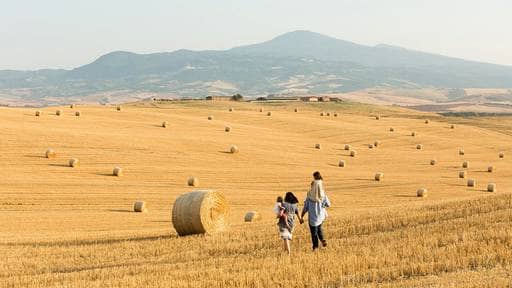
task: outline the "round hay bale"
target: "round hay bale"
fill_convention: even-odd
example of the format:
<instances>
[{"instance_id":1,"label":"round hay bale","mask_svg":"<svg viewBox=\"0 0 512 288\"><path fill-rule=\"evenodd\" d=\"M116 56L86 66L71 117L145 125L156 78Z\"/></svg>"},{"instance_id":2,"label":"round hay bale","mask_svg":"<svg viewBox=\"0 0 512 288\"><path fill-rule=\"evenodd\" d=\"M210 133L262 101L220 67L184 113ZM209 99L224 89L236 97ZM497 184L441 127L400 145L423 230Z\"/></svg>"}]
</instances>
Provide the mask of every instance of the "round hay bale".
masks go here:
<instances>
[{"instance_id":1,"label":"round hay bale","mask_svg":"<svg viewBox=\"0 0 512 288\"><path fill-rule=\"evenodd\" d=\"M321 149L321 145L317 143L316 145L315 143L315 149Z\"/></svg>"},{"instance_id":2,"label":"round hay bale","mask_svg":"<svg viewBox=\"0 0 512 288\"><path fill-rule=\"evenodd\" d=\"M505 155L504 152L500 152L499 154L499 158L503 159Z\"/></svg>"},{"instance_id":3,"label":"round hay bale","mask_svg":"<svg viewBox=\"0 0 512 288\"><path fill-rule=\"evenodd\" d=\"M491 173L495 170L495 167L491 165L490 167L489 165L487 171Z\"/></svg>"},{"instance_id":4,"label":"round hay bale","mask_svg":"<svg viewBox=\"0 0 512 288\"><path fill-rule=\"evenodd\" d=\"M430 159L430 165L436 165L437 164L437 160L436 159L432 159L431 161Z\"/></svg>"},{"instance_id":5,"label":"round hay bale","mask_svg":"<svg viewBox=\"0 0 512 288\"><path fill-rule=\"evenodd\" d=\"M121 111L122 109L122 107L121 106L117 106L116 109L117 111Z\"/></svg>"},{"instance_id":6,"label":"round hay bale","mask_svg":"<svg viewBox=\"0 0 512 288\"><path fill-rule=\"evenodd\" d=\"M259 112L263 112L264 111L262 107L261 109L260 107Z\"/></svg>"},{"instance_id":7,"label":"round hay bale","mask_svg":"<svg viewBox=\"0 0 512 288\"><path fill-rule=\"evenodd\" d=\"M460 156L465 155L465 153L464 149L460 149L459 151L459 155L462 155Z\"/></svg>"},{"instance_id":8,"label":"round hay bale","mask_svg":"<svg viewBox=\"0 0 512 288\"><path fill-rule=\"evenodd\" d=\"M55 115L60 116L62 113L62 111L60 110L56 110L56 111Z\"/></svg>"},{"instance_id":9,"label":"round hay bale","mask_svg":"<svg viewBox=\"0 0 512 288\"><path fill-rule=\"evenodd\" d=\"M235 145L232 145L230 148L230 153L235 154L239 152L239 148Z\"/></svg>"},{"instance_id":10,"label":"round hay bale","mask_svg":"<svg viewBox=\"0 0 512 288\"><path fill-rule=\"evenodd\" d=\"M427 118L424 122L425 124L429 124L429 120Z\"/></svg>"},{"instance_id":11,"label":"round hay bale","mask_svg":"<svg viewBox=\"0 0 512 288\"><path fill-rule=\"evenodd\" d=\"M137 212L142 213L147 212L146 202L138 200L139 201L135 201L133 207L134 212Z\"/></svg>"},{"instance_id":12,"label":"round hay bale","mask_svg":"<svg viewBox=\"0 0 512 288\"><path fill-rule=\"evenodd\" d=\"M294 112L299 112L298 108L296 108L295 107Z\"/></svg>"},{"instance_id":13,"label":"round hay bale","mask_svg":"<svg viewBox=\"0 0 512 288\"><path fill-rule=\"evenodd\" d=\"M462 168L468 168L469 166L469 162L468 161L464 161L462 164Z\"/></svg>"},{"instance_id":14,"label":"round hay bale","mask_svg":"<svg viewBox=\"0 0 512 288\"><path fill-rule=\"evenodd\" d=\"M73 167L74 168L79 166L79 160L75 158L71 158L73 159L70 159L68 165L69 163L69 167Z\"/></svg>"},{"instance_id":15,"label":"round hay bale","mask_svg":"<svg viewBox=\"0 0 512 288\"><path fill-rule=\"evenodd\" d=\"M425 188L421 188L417 190L417 197L427 197L428 195L428 190Z\"/></svg>"},{"instance_id":16,"label":"round hay bale","mask_svg":"<svg viewBox=\"0 0 512 288\"><path fill-rule=\"evenodd\" d=\"M412 133L411 131L411 136L414 137L418 134L414 131Z\"/></svg>"},{"instance_id":17,"label":"round hay bale","mask_svg":"<svg viewBox=\"0 0 512 288\"><path fill-rule=\"evenodd\" d=\"M424 149L423 148L422 144L417 144L416 147L417 151L418 150Z\"/></svg>"},{"instance_id":18,"label":"round hay bale","mask_svg":"<svg viewBox=\"0 0 512 288\"><path fill-rule=\"evenodd\" d=\"M358 153L354 150L352 150L351 152L350 150L350 155L351 157L355 157L357 154Z\"/></svg>"},{"instance_id":19,"label":"round hay bale","mask_svg":"<svg viewBox=\"0 0 512 288\"><path fill-rule=\"evenodd\" d=\"M370 149L373 149L374 147L374 145L372 144L368 144L368 148Z\"/></svg>"},{"instance_id":20,"label":"round hay bale","mask_svg":"<svg viewBox=\"0 0 512 288\"><path fill-rule=\"evenodd\" d=\"M73 105L72 103L70 106L70 109L74 109L75 107L74 103Z\"/></svg>"},{"instance_id":21,"label":"round hay bale","mask_svg":"<svg viewBox=\"0 0 512 288\"><path fill-rule=\"evenodd\" d=\"M333 115L334 117L338 117L338 113L335 112Z\"/></svg>"},{"instance_id":22,"label":"round hay bale","mask_svg":"<svg viewBox=\"0 0 512 288\"><path fill-rule=\"evenodd\" d=\"M213 120L214 119L213 116L209 115L211 116L208 116L208 120Z\"/></svg>"},{"instance_id":23,"label":"round hay bale","mask_svg":"<svg viewBox=\"0 0 512 288\"><path fill-rule=\"evenodd\" d=\"M196 191L184 194L178 197L175 202L172 209L172 223L179 236L183 236L195 234L209 234L224 230L227 226L229 210L229 206L223 195L217 192L209 191Z\"/></svg>"},{"instance_id":24,"label":"round hay bale","mask_svg":"<svg viewBox=\"0 0 512 288\"><path fill-rule=\"evenodd\" d=\"M190 177L187 182L188 186L197 187L199 184L199 180L195 177Z\"/></svg>"},{"instance_id":25,"label":"round hay bale","mask_svg":"<svg viewBox=\"0 0 512 288\"><path fill-rule=\"evenodd\" d=\"M497 188L495 183L489 183L487 186L487 191L490 192L497 192Z\"/></svg>"},{"instance_id":26,"label":"round hay bale","mask_svg":"<svg viewBox=\"0 0 512 288\"><path fill-rule=\"evenodd\" d=\"M267 111L267 116L272 116L272 112L270 110L268 113Z\"/></svg>"},{"instance_id":27,"label":"round hay bale","mask_svg":"<svg viewBox=\"0 0 512 288\"><path fill-rule=\"evenodd\" d=\"M375 117L376 120L380 120L380 116L378 115L376 116Z\"/></svg>"},{"instance_id":28,"label":"round hay bale","mask_svg":"<svg viewBox=\"0 0 512 288\"><path fill-rule=\"evenodd\" d=\"M344 160L340 160L338 164L339 167L345 167L346 165L345 161Z\"/></svg>"},{"instance_id":29,"label":"round hay bale","mask_svg":"<svg viewBox=\"0 0 512 288\"><path fill-rule=\"evenodd\" d=\"M350 149L351 151L351 145L347 144L345 144L344 149L345 150L349 151Z\"/></svg>"},{"instance_id":30,"label":"round hay bale","mask_svg":"<svg viewBox=\"0 0 512 288\"><path fill-rule=\"evenodd\" d=\"M81 116L81 112L80 111L76 111L75 114L76 117L80 117Z\"/></svg>"},{"instance_id":31,"label":"round hay bale","mask_svg":"<svg viewBox=\"0 0 512 288\"><path fill-rule=\"evenodd\" d=\"M468 179L467 184L468 187L475 187L476 185L476 180L474 179Z\"/></svg>"},{"instance_id":32,"label":"round hay bale","mask_svg":"<svg viewBox=\"0 0 512 288\"><path fill-rule=\"evenodd\" d=\"M245 214L244 219L245 222L253 222L257 221L261 219L261 217L259 213L255 211L250 211Z\"/></svg>"},{"instance_id":33,"label":"round hay bale","mask_svg":"<svg viewBox=\"0 0 512 288\"><path fill-rule=\"evenodd\" d=\"M41 114L41 112L40 111L36 111L35 114L35 116L39 117Z\"/></svg>"},{"instance_id":34,"label":"round hay bale","mask_svg":"<svg viewBox=\"0 0 512 288\"><path fill-rule=\"evenodd\" d=\"M119 177L123 176L123 171L121 167L115 167L113 170L113 176L115 176Z\"/></svg>"},{"instance_id":35,"label":"round hay bale","mask_svg":"<svg viewBox=\"0 0 512 288\"><path fill-rule=\"evenodd\" d=\"M389 130L390 132L394 132L395 131L393 127L390 127Z\"/></svg>"},{"instance_id":36,"label":"round hay bale","mask_svg":"<svg viewBox=\"0 0 512 288\"><path fill-rule=\"evenodd\" d=\"M455 125L453 123L450 127L451 129L455 129Z\"/></svg>"},{"instance_id":37,"label":"round hay bale","mask_svg":"<svg viewBox=\"0 0 512 288\"><path fill-rule=\"evenodd\" d=\"M380 142L381 141L377 140L373 142L375 143L373 145L376 147L380 146Z\"/></svg>"},{"instance_id":38,"label":"round hay bale","mask_svg":"<svg viewBox=\"0 0 512 288\"><path fill-rule=\"evenodd\" d=\"M460 171L459 174L459 178L465 178L467 174L467 172L465 171Z\"/></svg>"},{"instance_id":39,"label":"round hay bale","mask_svg":"<svg viewBox=\"0 0 512 288\"><path fill-rule=\"evenodd\" d=\"M227 110L230 112L233 112L234 110L235 109L231 107Z\"/></svg>"},{"instance_id":40,"label":"round hay bale","mask_svg":"<svg viewBox=\"0 0 512 288\"><path fill-rule=\"evenodd\" d=\"M49 158L54 158L56 157L56 153L53 149L49 148L51 149L47 149L47 151L45 153L45 157L51 159Z\"/></svg>"},{"instance_id":41,"label":"round hay bale","mask_svg":"<svg viewBox=\"0 0 512 288\"><path fill-rule=\"evenodd\" d=\"M330 112L328 112L327 111L326 116L330 116Z\"/></svg>"},{"instance_id":42,"label":"round hay bale","mask_svg":"<svg viewBox=\"0 0 512 288\"><path fill-rule=\"evenodd\" d=\"M167 121L163 121L161 125L162 128L167 128L168 124L168 122Z\"/></svg>"},{"instance_id":43,"label":"round hay bale","mask_svg":"<svg viewBox=\"0 0 512 288\"><path fill-rule=\"evenodd\" d=\"M230 132L231 131L231 127L227 126L225 128L225 132Z\"/></svg>"},{"instance_id":44,"label":"round hay bale","mask_svg":"<svg viewBox=\"0 0 512 288\"><path fill-rule=\"evenodd\" d=\"M326 113L322 112L321 111L320 116L324 116L325 114Z\"/></svg>"},{"instance_id":45,"label":"round hay bale","mask_svg":"<svg viewBox=\"0 0 512 288\"><path fill-rule=\"evenodd\" d=\"M378 173L376 173L374 178L375 178L376 181L381 181L383 179L384 175L384 173L380 172Z\"/></svg>"}]
</instances>

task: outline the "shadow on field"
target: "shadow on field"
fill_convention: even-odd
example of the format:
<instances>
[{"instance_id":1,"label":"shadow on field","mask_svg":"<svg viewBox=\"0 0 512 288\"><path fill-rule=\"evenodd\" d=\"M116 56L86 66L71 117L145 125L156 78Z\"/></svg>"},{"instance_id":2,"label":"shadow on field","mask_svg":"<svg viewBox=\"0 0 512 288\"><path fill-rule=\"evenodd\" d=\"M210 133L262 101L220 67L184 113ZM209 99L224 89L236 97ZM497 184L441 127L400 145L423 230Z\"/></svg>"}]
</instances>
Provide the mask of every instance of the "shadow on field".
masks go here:
<instances>
[{"instance_id":1,"label":"shadow on field","mask_svg":"<svg viewBox=\"0 0 512 288\"><path fill-rule=\"evenodd\" d=\"M220 153L229 154L233 154L229 151L217 151Z\"/></svg>"},{"instance_id":2,"label":"shadow on field","mask_svg":"<svg viewBox=\"0 0 512 288\"><path fill-rule=\"evenodd\" d=\"M393 197L406 198L417 198L417 196L415 195L399 194L397 195L393 195Z\"/></svg>"},{"instance_id":3,"label":"shadow on field","mask_svg":"<svg viewBox=\"0 0 512 288\"><path fill-rule=\"evenodd\" d=\"M69 167L69 165L63 164L48 164L48 166L59 167Z\"/></svg>"},{"instance_id":4,"label":"shadow on field","mask_svg":"<svg viewBox=\"0 0 512 288\"><path fill-rule=\"evenodd\" d=\"M125 210L119 209L109 209L106 211L112 212L127 213L125 212L132 213L136 213L131 210L129 210L123 209Z\"/></svg>"},{"instance_id":5,"label":"shadow on field","mask_svg":"<svg viewBox=\"0 0 512 288\"><path fill-rule=\"evenodd\" d=\"M24 157L31 158L47 158L45 156L37 155L24 155Z\"/></svg>"},{"instance_id":6,"label":"shadow on field","mask_svg":"<svg viewBox=\"0 0 512 288\"><path fill-rule=\"evenodd\" d=\"M94 175L103 176L112 177L115 176L111 173L94 173Z\"/></svg>"}]
</instances>

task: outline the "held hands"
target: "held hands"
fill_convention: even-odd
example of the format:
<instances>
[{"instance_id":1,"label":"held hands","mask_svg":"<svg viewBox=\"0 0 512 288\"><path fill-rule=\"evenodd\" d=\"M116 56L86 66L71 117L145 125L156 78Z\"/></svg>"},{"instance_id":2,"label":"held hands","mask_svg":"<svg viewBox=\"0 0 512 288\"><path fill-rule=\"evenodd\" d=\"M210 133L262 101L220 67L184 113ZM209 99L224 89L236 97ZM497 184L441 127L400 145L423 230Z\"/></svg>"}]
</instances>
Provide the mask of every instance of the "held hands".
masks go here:
<instances>
[{"instance_id":1,"label":"held hands","mask_svg":"<svg viewBox=\"0 0 512 288\"><path fill-rule=\"evenodd\" d=\"M299 223L302 224L304 223L304 219L302 217L299 219Z\"/></svg>"}]
</instances>

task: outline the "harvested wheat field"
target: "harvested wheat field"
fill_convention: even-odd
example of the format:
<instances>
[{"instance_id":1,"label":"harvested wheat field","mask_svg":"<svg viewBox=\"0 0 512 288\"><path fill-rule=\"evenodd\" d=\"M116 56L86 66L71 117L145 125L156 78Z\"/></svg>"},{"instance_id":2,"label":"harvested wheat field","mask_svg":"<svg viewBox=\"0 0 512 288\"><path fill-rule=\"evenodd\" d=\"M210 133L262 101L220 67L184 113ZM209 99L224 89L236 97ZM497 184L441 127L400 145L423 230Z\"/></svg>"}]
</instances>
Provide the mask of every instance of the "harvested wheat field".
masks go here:
<instances>
[{"instance_id":1,"label":"harvested wheat field","mask_svg":"<svg viewBox=\"0 0 512 288\"><path fill-rule=\"evenodd\" d=\"M499 158L499 153L512 154L512 117L452 118L397 108L348 103L266 104L187 101L161 104L146 102L122 105L122 110L113 107L80 105L81 118L68 106L38 109L43 117L34 117L36 109L0 108L0 254L0 286L7 287L381 287L511 287L512 279L512 157ZM307 223L295 228L291 257L284 254L272 211L276 197L292 190L299 198L301 207L311 180L311 173L321 170L332 206L324 226L328 246L312 253ZM218 233L180 237L173 227L171 211L179 195L196 190L212 190L222 193L231 209L226 219L230 226ZM476 180L476 187L467 187L467 179L457 177L463 161L471 162L466 177ZM142 199L149 208L147 213L134 213L133 203ZM244 222L246 211L259 211L260 219L256 222ZM342 117L320 117L320 111L338 111ZM187 180L192 175L201 180L196 187L188 187ZM68 163L71 158L81 159L79 167L71 168ZM122 167L122 177L113 176L112 167ZM350 157L350 151L344 149L345 143L358 152L356 157ZM420 188L428 189L428 197L416 197ZM376 171L386 174L383 181L374 181ZM55 157L45 158L49 146L56 151ZM496 183L496 192L487 192L488 183ZM375 139L379 139L378 149L367 149ZM162 130L161 118L172 124ZM229 153L233 145L239 148L239 153ZM345 161L344 169L338 166L340 159ZM272 111L272 118L260 111ZM490 165L496 168L491 174L487 170ZM315 143L321 143L321 149L315 149ZM464 146L464 156L457 153Z\"/></svg>"}]
</instances>

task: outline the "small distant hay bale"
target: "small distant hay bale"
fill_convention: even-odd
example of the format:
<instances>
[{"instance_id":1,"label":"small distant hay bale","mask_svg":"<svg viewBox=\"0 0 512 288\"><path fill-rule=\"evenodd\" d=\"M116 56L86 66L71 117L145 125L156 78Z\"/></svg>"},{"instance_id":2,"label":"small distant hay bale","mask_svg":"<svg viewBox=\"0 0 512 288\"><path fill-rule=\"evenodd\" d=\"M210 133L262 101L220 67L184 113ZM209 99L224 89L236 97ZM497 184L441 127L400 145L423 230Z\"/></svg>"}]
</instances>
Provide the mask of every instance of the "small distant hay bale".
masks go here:
<instances>
[{"instance_id":1,"label":"small distant hay bale","mask_svg":"<svg viewBox=\"0 0 512 288\"><path fill-rule=\"evenodd\" d=\"M69 167L73 167L74 168L79 166L79 160L75 158L71 158L73 159L70 159L68 163L69 165Z\"/></svg>"},{"instance_id":2,"label":"small distant hay bale","mask_svg":"<svg viewBox=\"0 0 512 288\"><path fill-rule=\"evenodd\" d=\"M495 167L491 165L490 167L489 165L487 171L491 173L495 170Z\"/></svg>"},{"instance_id":3,"label":"small distant hay bale","mask_svg":"<svg viewBox=\"0 0 512 288\"><path fill-rule=\"evenodd\" d=\"M462 164L462 168L468 168L469 166L469 162L468 161L464 161Z\"/></svg>"},{"instance_id":4,"label":"small distant hay bale","mask_svg":"<svg viewBox=\"0 0 512 288\"><path fill-rule=\"evenodd\" d=\"M432 159L431 161L430 159L430 165L436 165L437 164L437 160L436 159Z\"/></svg>"},{"instance_id":5,"label":"small distant hay bale","mask_svg":"<svg viewBox=\"0 0 512 288\"><path fill-rule=\"evenodd\" d=\"M41 114L41 112L40 111L36 111L35 114L35 116L39 117Z\"/></svg>"},{"instance_id":6,"label":"small distant hay bale","mask_svg":"<svg viewBox=\"0 0 512 288\"><path fill-rule=\"evenodd\" d=\"M380 115L379 115L375 116L376 121L377 120L380 120L381 116L380 118Z\"/></svg>"},{"instance_id":7,"label":"small distant hay bale","mask_svg":"<svg viewBox=\"0 0 512 288\"><path fill-rule=\"evenodd\" d=\"M120 167L116 166L113 170L113 176L115 176L119 177L123 176L123 169Z\"/></svg>"},{"instance_id":8,"label":"small distant hay bale","mask_svg":"<svg viewBox=\"0 0 512 288\"><path fill-rule=\"evenodd\" d=\"M190 177L187 182L188 186L197 187L199 185L199 181L198 178L194 177Z\"/></svg>"},{"instance_id":9,"label":"small distant hay bale","mask_svg":"<svg viewBox=\"0 0 512 288\"><path fill-rule=\"evenodd\" d=\"M327 111L326 116L330 116L330 112L328 112Z\"/></svg>"},{"instance_id":10,"label":"small distant hay bale","mask_svg":"<svg viewBox=\"0 0 512 288\"><path fill-rule=\"evenodd\" d=\"M258 212L254 211L250 211L245 214L244 219L245 222L253 222L257 221L261 219L261 215Z\"/></svg>"},{"instance_id":11,"label":"small distant hay bale","mask_svg":"<svg viewBox=\"0 0 512 288\"><path fill-rule=\"evenodd\" d=\"M163 121L161 125L162 128L167 128L168 124L168 122L167 121Z\"/></svg>"},{"instance_id":12,"label":"small distant hay bale","mask_svg":"<svg viewBox=\"0 0 512 288\"><path fill-rule=\"evenodd\" d=\"M214 118L214 117L210 115L209 117L208 115L208 120L213 120Z\"/></svg>"},{"instance_id":13,"label":"small distant hay bale","mask_svg":"<svg viewBox=\"0 0 512 288\"><path fill-rule=\"evenodd\" d=\"M464 149L460 149L459 151L459 155L465 155L465 153Z\"/></svg>"},{"instance_id":14,"label":"small distant hay bale","mask_svg":"<svg viewBox=\"0 0 512 288\"><path fill-rule=\"evenodd\" d=\"M351 152L350 150L350 155L351 157L355 157L357 154L358 153L354 150L352 150Z\"/></svg>"},{"instance_id":15,"label":"small distant hay bale","mask_svg":"<svg viewBox=\"0 0 512 288\"><path fill-rule=\"evenodd\" d=\"M499 154L499 158L502 158L503 159L505 155L505 153L504 152L500 152Z\"/></svg>"},{"instance_id":16,"label":"small distant hay bale","mask_svg":"<svg viewBox=\"0 0 512 288\"><path fill-rule=\"evenodd\" d=\"M455 125L453 124L451 124L450 128L453 129L455 129Z\"/></svg>"},{"instance_id":17,"label":"small distant hay bale","mask_svg":"<svg viewBox=\"0 0 512 288\"><path fill-rule=\"evenodd\" d=\"M335 112L333 115L334 117L338 117L338 113Z\"/></svg>"},{"instance_id":18,"label":"small distant hay bale","mask_svg":"<svg viewBox=\"0 0 512 288\"><path fill-rule=\"evenodd\" d=\"M417 136L417 134L414 130L412 133L411 131L411 136L413 137Z\"/></svg>"},{"instance_id":19,"label":"small distant hay bale","mask_svg":"<svg viewBox=\"0 0 512 288\"><path fill-rule=\"evenodd\" d=\"M428 196L428 190L425 188L421 188L417 190L417 197L423 197L423 198Z\"/></svg>"},{"instance_id":20,"label":"small distant hay bale","mask_svg":"<svg viewBox=\"0 0 512 288\"><path fill-rule=\"evenodd\" d=\"M347 144L345 144L344 149L345 150L349 151L350 149L351 151L351 145Z\"/></svg>"},{"instance_id":21,"label":"small distant hay bale","mask_svg":"<svg viewBox=\"0 0 512 288\"><path fill-rule=\"evenodd\" d=\"M467 172L465 171L460 171L459 174L459 178L466 178Z\"/></svg>"},{"instance_id":22,"label":"small distant hay bale","mask_svg":"<svg viewBox=\"0 0 512 288\"><path fill-rule=\"evenodd\" d=\"M379 140L375 140L373 144L375 147L381 146L380 145L380 141Z\"/></svg>"},{"instance_id":23,"label":"small distant hay bale","mask_svg":"<svg viewBox=\"0 0 512 288\"><path fill-rule=\"evenodd\" d=\"M389 130L390 132L394 132L395 131L393 127L390 127Z\"/></svg>"},{"instance_id":24,"label":"small distant hay bale","mask_svg":"<svg viewBox=\"0 0 512 288\"><path fill-rule=\"evenodd\" d=\"M195 234L210 234L224 230L228 224L229 206L225 198L221 193L210 191L195 191L181 195L177 198L173 206L172 213L172 222L175 229L179 236L183 236Z\"/></svg>"},{"instance_id":25,"label":"small distant hay bale","mask_svg":"<svg viewBox=\"0 0 512 288\"><path fill-rule=\"evenodd\" d=\"M265 109L261 108L260 107L259 112L263 112L264 110Z\"/></svg>"},{"instance_id":26,"label":"small distant hay bale","mask_svg":"<svg viewBox=\"0 0 512 288\"><path fill-rule=\"evenodd\" d=\"M370 149L373 149L374 147L374 145L372 144L368 144L368 148Z\"/></svg>"},{"instance_id":27,"label":"small distant hay bale","mask_svg":"<svg viewBox=\"0 0 512 288\"><path fill-rule=\"evenodd\" d=\"M138 200L140 201L135 201L133 207L134 212L137 212L142 213L147 212L147 208L146 203L147 202L143 201Z\"/></svg>"},{"instance_id":28,"label":"small distant hay bale","mask_svg":"<svg viewBox=\"0 0 512 288\"><path fill-rule=\"evenodd\" d=\"M426 124L429 124L430 123L429 119L427 119L423 122Z\"/></svg>"},{"instance_id":29,"label":"small distant hay bale","mask_svg":"<svg viewBox=\"0 0 512 288\"><path fill-rule=\"evenodd\" d=\"M325 116L325 114L326 113L322 112L321 111L320 116Z\"/></svg>"},{"instance_id":30,"label":"small distant hay bale","mask_svg":"<svg viewBox=\"0 0 512 288\"><path fill-rule=\"evenodd\" d=\"M70 109L74 109L75 107L74 103L73 105L72 103L70 106Z\"/></svg>"},{"instance_id":31,"label":"small distant hay bale","mask_svg":"<svg viewBox=\"0 0 512 288\"><path fill-rule=\"evenodd\" d=\"M317 144L319 143L315 144L315 149L321 149L321 144Z\"/></svg>"},{"instance_id":32,"label":"small distant hay bale","mask_svg":"<svg viewBox=\"0 0 512 288\"><path fill-rule=\"evenodd\" d=\"M231 154L235 154L239 152L239 148L235 145L232 145L230 148L230 152Z\"/></svg>"},{"instance_id":33,"label":"small distant hay bale","mask_svg":"<svg viewBox=\"0 0 512 288\"><path fill-rule=\"evenodd\" d=\"M374 179L377 181L381 181L383 179L384 175L385 174L381 172L377 172L379 173L376 173Z\"/></svg>"},{"instance_id":34,"label":"small distant hay bale","mask_svg":"<svg viewBox=\"0 0 512 288\"><path fill-rule=\"evenodd\" d=\"M338 163L338 166L341 167L345 167L346 165L345 161L344 160L340 160Z\"/></svg>"},{"instance_id":35,"label":"small distant hay bale","mask_svg":"<svg viewBox=\"0 0 512 288\"><path fill-rule=\"evenodd\" d=\"M423 149L423 145L421 144L417 144L416 147L417 150L422 150Z\"/></svg>"},{"instance_id":36,"label":"small distant hay bale","mask_svg":"<svg viewBox=\"0 0 512 288\"><path fill-rule=\"evenodd\" d=\"M234 110L235 109L231 107L227 110L229 110L229 112L233 112Z\"/></svg>"},{"instance_id":37,"label":"small distant hay bale","mask_svg":"<svg viewBox=\"0 0 512 288\"><path fill-rule=\"evenodd\" d=\"M490 192L497 192L497 188L495 183L488 183L487 187L487 191Z\"/></svg>"},{"instance_id":38,"label":"small distant hay bale","mask_svg":"<svg viewBox=\"0 0 512 288\"><path fill-rule=\"evenodd\" d=\"M63 113L62 112L61 110L56 110L55 115L59 116Z\"/></svg>"},{"instance_id":39,"label":"small distant hay bale","mask_svg":"<svg viewBox=\"0 0 512 288\"><path fill-rule=\"evenodd\" d=\"M122 109L122 107L121 106L117 106L116 109L117 111L121 111Z\"/></svg>"},{"instance_id":40,"label":"small distant hay bale","mask_svg":"<svg viewBox=\"0 0 512 288\"><path fill-rule=\"evenodd\" d=\"M267 111L267 116L272 116L272 112L270 110L268 113Z\"/></svg>"},{"instance_id":41,"label":"small distant hay bale","mask_svg":"<svg viewBox=\"0 0 512 288\"><path fill-rule=\"evenodd\" d=\"M81 112L80 111L76 111L75 114L76 117L80 117L81 116Z\"/></svg>"},{"instance_id":42,"label":"small distant hay bale","mask_svg":"<svg viewBox=\"0 0 512 288\"><path fill-rule=\"evenodd\" d=\"M475 187L476 185L476 180L474 179L468 179L467 184L468 187Z\"/></svg>"},{"instance_id":43,"label":"small distant hay bale","mask_svg":"<svg viewBox=\"0 0 512 288\"><path fill-rule=\"evenodd\" d=\"M45 157L50 159L51 158L55 158L56 156L56 152L52 149L47 149L45 153Z\"/></svg>"},{"instance_id":44,"label":"small distant hay bale","mask_svg":"<svg viewBox=\"0 0 512 288\"><path fill-rule=\"evenodd\" d=\"M295 107L294 112L299 112L299 110L300 109L296 108Z\"/></svg>"},{"instance_id":45,"label":"small distant hay bale","mask_svg":"<svg viewBox=\"0 0 512 288\"><path fill-rule=\"evenodd\" d=\"M231 127L227 126L225 128L225 132L230 132L231 131Z\"/></svg>"}]
</instances>

